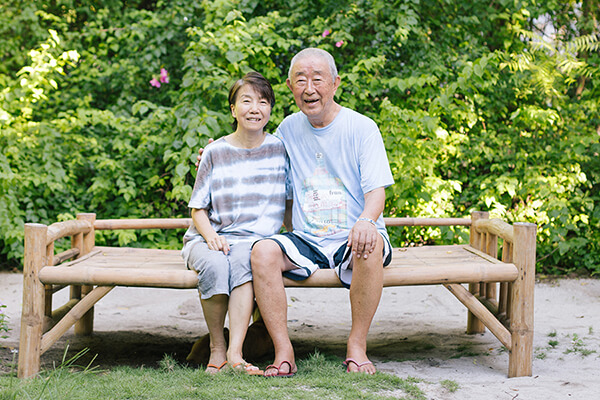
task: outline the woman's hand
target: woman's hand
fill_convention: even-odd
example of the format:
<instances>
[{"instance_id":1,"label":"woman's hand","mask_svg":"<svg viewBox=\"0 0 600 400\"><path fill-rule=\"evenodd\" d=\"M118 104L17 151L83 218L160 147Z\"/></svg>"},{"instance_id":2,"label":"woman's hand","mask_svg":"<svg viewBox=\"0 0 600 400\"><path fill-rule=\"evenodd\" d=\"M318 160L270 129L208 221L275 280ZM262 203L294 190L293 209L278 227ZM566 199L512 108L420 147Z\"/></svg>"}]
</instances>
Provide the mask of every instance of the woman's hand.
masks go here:
<instances>
[{"instance_id":1,"label":"woman's hand","mask_svg":"<svg viewBox=\"0 0 600 400\"><path fill-rule=\"evenodd\" d=\"M223 236L217 235L215 236L209 240L207 240L207 244L210 250L221 251L226 255L228 255L230 249L229 245L227 241Z\"/></svg>"}]
</instances>

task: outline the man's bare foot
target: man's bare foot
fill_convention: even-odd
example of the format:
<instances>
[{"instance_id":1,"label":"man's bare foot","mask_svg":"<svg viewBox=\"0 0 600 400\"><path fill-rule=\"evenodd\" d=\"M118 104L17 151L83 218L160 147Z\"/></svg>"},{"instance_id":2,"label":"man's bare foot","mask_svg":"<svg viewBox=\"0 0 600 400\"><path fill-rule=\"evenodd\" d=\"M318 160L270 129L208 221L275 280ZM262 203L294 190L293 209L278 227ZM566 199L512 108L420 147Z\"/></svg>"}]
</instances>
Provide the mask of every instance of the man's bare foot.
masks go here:
<instances>
[{"instance_id":1,"label":"man's bare foot","mask_svg":"<svg viewBox=\"0 0 600 400\"><path fill-rule=\"evenodd\" d=\"M275 363L266 367L264 375L266 377L290 377L294 376L297 371L297 367L289 361L285 360L279 363L275 362Z\"/></svg>"}]
</instances>

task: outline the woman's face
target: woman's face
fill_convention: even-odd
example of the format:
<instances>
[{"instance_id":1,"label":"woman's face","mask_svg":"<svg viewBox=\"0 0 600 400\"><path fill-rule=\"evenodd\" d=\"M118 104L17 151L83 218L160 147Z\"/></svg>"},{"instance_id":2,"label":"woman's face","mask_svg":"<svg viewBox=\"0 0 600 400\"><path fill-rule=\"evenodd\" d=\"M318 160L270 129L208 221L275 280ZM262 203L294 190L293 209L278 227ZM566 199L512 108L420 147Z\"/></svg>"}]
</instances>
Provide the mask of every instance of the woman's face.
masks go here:
<instances>
[{"instance_id":1,"label":"woman's face","mask_svg":"<svg viewBox=\"0 0 600 400\"><path fill-rule=\"evenodd\" d=\"M235 104L231 105L232 116L237 120L238 127L236 131L244 133L262 133L270 118L271 110L271 106L268 100L260 96L251 85L245 83L239 90L236 97Z\"/></svg>"}]
</instances>

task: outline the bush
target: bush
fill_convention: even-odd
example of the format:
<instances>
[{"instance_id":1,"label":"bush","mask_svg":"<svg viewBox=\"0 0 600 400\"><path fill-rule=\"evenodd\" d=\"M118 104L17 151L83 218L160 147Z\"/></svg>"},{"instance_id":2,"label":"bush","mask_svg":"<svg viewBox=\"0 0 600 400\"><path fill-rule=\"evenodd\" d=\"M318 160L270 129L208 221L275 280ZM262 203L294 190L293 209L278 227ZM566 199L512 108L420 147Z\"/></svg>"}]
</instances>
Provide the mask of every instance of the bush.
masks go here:
<instances>
[{"instance_id":1,"label":"bush","mask_svg":"<svg viewBox=\"0 0 600 400\"><path fill-rule=\"evenodd\" d=\"M396 184L387 190L386 214L390 216L455 217L468 216L472 210L489 210L494 217L539 224L538 272L565 273L581 268L592 274L599 273L600 235L598 74L598 30L590 21L600 18L598 9L559 2L507 1L498 2L413 0L302 1L243 0L193 1L107 1L95 6L72 0L33 3L12 0L0 13L5 29L15 34L0 44L4 56L0 74L0 144L4 150L0 156L0 236L2 265L20 265L24 222L48 223L73 216L76 212L96 212L99 218L187 216L197 148L230 131L226 94L231 83L249 70L258 70L273 82L277 100L268 130L272 131L285 116L297 109L284 81L291 56L302 48L316 45L334 54L342 79L337 101L373 118L381 128ZM464 230L423 228L391 231L394 245L465 241ZM99 237L100 243L180 247L180 233L124 232ZM564 35L551 40L542 33L560 26ZM168 71L168 82L159 80L161 70Z\"/></svg>"}]
</instances>

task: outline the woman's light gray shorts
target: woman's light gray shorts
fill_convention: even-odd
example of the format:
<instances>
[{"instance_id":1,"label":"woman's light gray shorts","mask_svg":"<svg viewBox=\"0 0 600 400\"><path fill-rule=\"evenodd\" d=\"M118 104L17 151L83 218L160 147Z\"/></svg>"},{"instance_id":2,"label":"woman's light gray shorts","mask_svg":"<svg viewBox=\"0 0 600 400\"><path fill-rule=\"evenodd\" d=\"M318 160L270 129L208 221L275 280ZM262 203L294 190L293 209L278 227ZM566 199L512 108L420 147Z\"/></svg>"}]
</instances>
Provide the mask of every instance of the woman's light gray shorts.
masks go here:
<instances>
[{"instance_id":1,"label":"woman's light gray shorts","mask_svg":"<svg viewBox=\"0 0 600 400\"><path fill-rule=\"evenodd\" d=\"M188 269L192 269L198 271L198 288L202 299L207 299L217 294L222 294L229 295L233 289L252 280L250 261L251 246L255 240L241 241L234 244L230 244L230 250L227 256L221 251L210 250L205 242L199 241L193 243L189 253L188 264Z\"/></svg>"}]
</instances>

